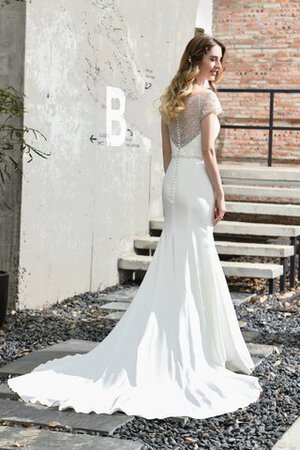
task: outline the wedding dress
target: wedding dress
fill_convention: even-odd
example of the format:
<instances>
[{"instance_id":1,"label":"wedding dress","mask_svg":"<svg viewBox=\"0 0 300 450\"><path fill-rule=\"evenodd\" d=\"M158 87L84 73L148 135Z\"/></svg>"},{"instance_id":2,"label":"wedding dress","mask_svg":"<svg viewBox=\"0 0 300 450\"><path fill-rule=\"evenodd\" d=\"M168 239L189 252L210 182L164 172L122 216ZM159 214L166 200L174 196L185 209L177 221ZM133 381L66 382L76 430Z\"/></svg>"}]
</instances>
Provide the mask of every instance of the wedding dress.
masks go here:
<instances>
[{"instance_id":1,"label":"wedding dress","mask_svg":"<svg viewBox=\"0 0 300 450\"><path fill-rule=\"evenodd\" d=\"M216 249L213 234L214 192L202 158L200 121L210 112L214 113L216 139L220 129L220 124L217 116L222 110L218 97L213 91L204 88L197 95L187 98L185 109L181 112L177 122L169 127L172 154L172 158L163 179L162 193L164 222L162 233L150 265L128 309L109 334L91 351L85 354L77 354L51 360L36 367L30 373L8 379L8 386L26 402L39 403L49 406L57 406L60 411L69 408L82 413L111 413L118 411L150 419L183 416L201 419L216 416L245 407L258 399L262 390L258 378L250 375L255 366L241 333L228 287Z\"/></svg>"}]
</instances>

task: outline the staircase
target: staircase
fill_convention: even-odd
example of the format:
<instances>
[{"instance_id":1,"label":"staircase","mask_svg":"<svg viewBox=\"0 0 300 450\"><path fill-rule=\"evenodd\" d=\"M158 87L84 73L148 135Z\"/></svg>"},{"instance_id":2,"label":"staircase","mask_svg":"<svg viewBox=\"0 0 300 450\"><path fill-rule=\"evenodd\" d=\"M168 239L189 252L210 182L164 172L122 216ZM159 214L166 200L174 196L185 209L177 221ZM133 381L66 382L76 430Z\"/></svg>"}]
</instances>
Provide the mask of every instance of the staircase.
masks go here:
<instances>
[{"instance_id":1,"label":"staircase","mask_svg":"<svg viewBox=\"0 0 300 450\"><path fill-rule=\"evenodd\" d=\"M286 279L288 274L290 288L295 288L296 270L296 263L298 258L298 281L300 277L300 168L294 167L267 167L245 164L220 164L219 168L225 193L226 213L222 221L214 227L214 237L217 251L220 257L223 270L226 277L235 277L260 278L266 280L269 294L274 294L276 286L276 280L279 279L279 287L281 292L286 291ZM145 236L137 236L134 241L134 247L135 253L121 255L118 261L118 265L120 276L120 282L135 273L140 274L147 270L157 245L164 222L164 218L152 218L149 223L149 234Z\"/></svg>"}]
</instances>

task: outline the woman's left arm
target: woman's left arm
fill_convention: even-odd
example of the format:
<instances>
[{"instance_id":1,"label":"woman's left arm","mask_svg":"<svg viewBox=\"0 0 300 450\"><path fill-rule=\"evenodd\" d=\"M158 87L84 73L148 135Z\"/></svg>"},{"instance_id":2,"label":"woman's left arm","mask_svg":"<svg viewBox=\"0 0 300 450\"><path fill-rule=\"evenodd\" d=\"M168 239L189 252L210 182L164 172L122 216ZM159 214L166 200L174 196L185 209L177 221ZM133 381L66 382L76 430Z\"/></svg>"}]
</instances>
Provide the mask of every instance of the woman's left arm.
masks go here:
<instances>
[{"instance_id":1,"label":"woman's left arm","mask_svg":"<svg viewBox=\"0 0 300 450\"><path fill-rule=\"evenodd\" d=\"M168 126L161 117L161 129L162 145L163 159L164 171L166 172L168 167L171 160L171 146Z\"/></svg>"}]
</instances>

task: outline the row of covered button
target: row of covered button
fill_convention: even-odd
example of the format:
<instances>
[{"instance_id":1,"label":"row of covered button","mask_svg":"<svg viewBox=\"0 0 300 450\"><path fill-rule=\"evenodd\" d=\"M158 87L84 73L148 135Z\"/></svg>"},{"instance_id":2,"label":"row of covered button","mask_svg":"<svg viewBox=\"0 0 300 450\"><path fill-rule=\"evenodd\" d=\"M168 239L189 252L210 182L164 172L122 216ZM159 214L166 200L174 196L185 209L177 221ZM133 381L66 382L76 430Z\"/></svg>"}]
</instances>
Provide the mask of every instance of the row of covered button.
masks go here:
<instances>
[{"instance_id":1,"label":"row of covered button","mask_svg":"<svg viewBox=\"0 0 300 450\"><path fill-rule=\"evenodd\" d=\"M177 177L178 169L178 165L180 150L180 140L179 125L178 118L176 119L177 123L177 143L178 141L177 149L175 157L175 164L173 177L171 186L170 195L170 202L173 203L174 203L175 195L175 186Z\"/></svg>"}]
</instances>

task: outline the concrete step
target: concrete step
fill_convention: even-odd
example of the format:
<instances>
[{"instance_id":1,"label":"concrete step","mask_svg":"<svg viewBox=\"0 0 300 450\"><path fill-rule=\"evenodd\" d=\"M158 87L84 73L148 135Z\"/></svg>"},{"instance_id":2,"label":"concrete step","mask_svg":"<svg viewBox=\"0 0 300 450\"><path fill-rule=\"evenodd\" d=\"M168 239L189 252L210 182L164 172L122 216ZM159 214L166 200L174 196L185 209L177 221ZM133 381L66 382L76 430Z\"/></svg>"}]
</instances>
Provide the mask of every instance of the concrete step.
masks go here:
<instances>
[{"instance_id":1,"label":"concrete step","mask_svg":"<svg viewBox=\"0 0 300 450\"><path fill-rule=\"evenodd\" d=\"M286 257L294 255L294 248L292 245L272 244L246 243L241 242L219 241L215 241L215 243L218 254L233 255L263 256L270 257ZM160 238L159 236L153 236L147 235L143 237L137 237L134 241L134 245L135 249L140 250L155 250Z\"/></svg>"},{"instance_id":2,"label":"concrete step","mask_svg":"<svg viewBox=\"0 0 300 450\"><path fill-rule=\"evenodd\" d=\"M214 227L214 233L221 234L249 235L263 236L282 237L296 237L300 235L300 226L298 225L271 224L261 223L246 222L234 221L227 221L223 220Z\"/></svg>"},{"instance_id":3,"label":"concrete step","mask_svg":"<svg viewBox=\"0 0 300 450\"><path fill-rule=\"evenodd\" d=\"M247 179L258 180L289 181L293 181L300 182L300 167L285 167L273 166L273 167L245 164L237 164L233 165L229 164L219 164L219 168L220 172L222 178Z\"/></svg>"},{"instance_id":4,"label":"concrete step","mask_svg":"<svg viewBox=\"0 0 300 450\"><path fill-rule=\"evenodd\" d=\"M271 279L276 278L283 274L283 266L278 264L257 263L222 261L221 264L225 275L230 276ZM144 255L140 255L129 253L121 256L118 260L118 268L124 270L129 270L133 271L137 270L146 271L148 268L152 260L152 256Z\"/></svg>"},{"instance_id":5,"label":"concrete step","mask_svg":"<svg viewBox=\"0 0 300 450\"><path fill-rule=\"evenodd\" d=\"M223 186L225 195L226 197L235 196L235 197L256 198L263 200L268 199L282 199L283 202L287 200L293 203L300 204L300 188L286 187L279 187L252 185L223 184Z\"/></svg>"},{"instance_id":6,"label":"concrete step","mask_svg":"<svg viewBox=\"0 0 300 450\"><path fill-rule=\"evenodd\" d=\"M276 216L300 217L300 205L296 204L281 204L263 203L231 201L225 201L226 206L226 210L229 212L245 214L252 214L271 215L271 216L278 215Z\"/></svg>"},{"instance_id":7,"label":"concrete step","mask_svg":"<svg viewBox=\"0 0 300 450\"><path fill-rule=\"evenodd\" d=\"M237 178L233 178L221 177L223 186L224 185L233 185L231 184L237 185L264 186L277 187L296 188L300 188L300 182L296 181L265 180L261 179L257 179Z\"/></svg>"},{"instance_id":8,"label":"concrete step","mask_svg":"<svg viewBox=\"0 0 300 450\"><path fill-rule=\"evenodd\" d=\"M247 243L239 242L215 241L218 254L231 255L255 256L272 257L288 257L294 255L294 248L292 245L274 244Z\"/></svg>"},{"instance_id":9,"label":"concrete step","mask_svg":"<svg viewBox=\"0 0 300 450\"><path fill-rule=\"evenodd\" d=\"M258 236L286 237L296 237L300 235L300 225L269 224L263 223L244 222L236 221L230 221L222 220L214 227L213 232L217 234L249 235ZM164 220L163 218L157 218L153 219L150 219L150 229L155 230L162 230L163 226Z\"/></svg>"},{"instance_id":10,"label":"concrete step","mask_svg":"<svg viewBox=\"0 0 300 450\"><path fill-rule=\"evenodd\" d=\"M247 277L252 278L258 278L273 279L278 277L283 274L283 266L278 264L261 263L239 262L225 261L221 261L222 266L225 276Z\"/></svg>"},{"instance_id":11,"label":"concrete step","mask_svg":"<svg viewBox=\"0 0 300 450\"><path fill-rule=\"evenodd\" d=\"M118 267L119 269L128 270L134 270L132 271L139 270L146 271L148 268L152 260L152 256L144 255L139 255L132 253L125 253L118 258Z\"/></svg>"}]
</instances>

